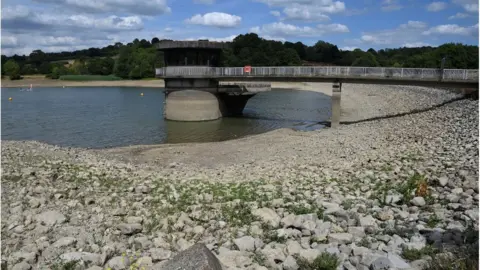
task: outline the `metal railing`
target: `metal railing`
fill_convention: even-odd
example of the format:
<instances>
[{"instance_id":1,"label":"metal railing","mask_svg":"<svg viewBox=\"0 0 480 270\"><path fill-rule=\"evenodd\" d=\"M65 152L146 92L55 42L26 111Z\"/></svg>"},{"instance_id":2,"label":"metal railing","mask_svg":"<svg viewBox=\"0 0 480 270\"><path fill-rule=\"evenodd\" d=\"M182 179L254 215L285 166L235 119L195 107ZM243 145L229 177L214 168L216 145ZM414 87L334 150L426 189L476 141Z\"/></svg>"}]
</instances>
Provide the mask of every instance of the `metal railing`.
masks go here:
<instances>
[{"instance_id":1,"label":"metal railing","mask_svg":"<svg viewBox=\"0 0 480 270\"><path fill-rule=\"evenodd\" d=\"M265 67L251 67L250 72L246 72L243 67L214 67L192 66L178 66L176 67L156 68L156 77L259 77L304 77L347 78L360 78L358 77L385 79L405 79L428 80L461 81L478 81L479 70L455 69L447 69L409 68L360 67Z\"/></svg>"}]
</instances>

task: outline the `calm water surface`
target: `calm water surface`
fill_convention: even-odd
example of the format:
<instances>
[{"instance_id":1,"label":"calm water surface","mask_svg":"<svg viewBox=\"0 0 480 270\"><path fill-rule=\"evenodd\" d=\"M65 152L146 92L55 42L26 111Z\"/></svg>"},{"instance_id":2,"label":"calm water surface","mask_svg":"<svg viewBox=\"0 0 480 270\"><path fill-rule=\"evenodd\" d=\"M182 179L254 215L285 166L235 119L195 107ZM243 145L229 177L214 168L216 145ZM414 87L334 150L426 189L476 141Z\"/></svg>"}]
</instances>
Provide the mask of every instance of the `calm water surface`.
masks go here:
<instances>
[{"instance_id":1,"label":"calm water surface","mask_svg":"<svg viewBox=\"0 0 480 270\"><path fill-rule=\"evenodd\" d=\"M36 140L63 146L69 146L99 148L144 144L221 141L264 132L284 127L305 130L319 129L323 127L319 122L328 120L330 113L330 97L322 94L307 91L277 90L258 94L248 101L243 117L222 119L214 121L193 123L166 121L163 117L164 95L162 88L97 87L68 87L64 88L36 88L32 92L22 91L18 88L1 88L1 140ZM143 92L144 96L139 95ZM9 101L10 96L13 100Z\"/></svg>"}]
</instances>

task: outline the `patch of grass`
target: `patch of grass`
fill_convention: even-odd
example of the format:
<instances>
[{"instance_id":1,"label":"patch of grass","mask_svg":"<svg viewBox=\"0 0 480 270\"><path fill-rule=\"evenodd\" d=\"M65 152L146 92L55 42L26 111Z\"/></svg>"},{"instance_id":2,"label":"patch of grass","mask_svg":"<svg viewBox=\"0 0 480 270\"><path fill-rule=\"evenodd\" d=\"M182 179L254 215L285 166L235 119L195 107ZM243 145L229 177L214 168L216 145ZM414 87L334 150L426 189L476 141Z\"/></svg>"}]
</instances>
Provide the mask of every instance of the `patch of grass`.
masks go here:
<instances>
[{"instance_id":1,"label":"patch of grass","mask_svg":"<svg viewBox=\"0 0 480 270\"><path fill-rule=\"evenodd\" d=\"M478 245L473 245L470 247L460 247L453 251L451 256L439 255L434 256L432 260L428 263L424 270L475 270L479 269L478 250Z\"/></svg>"},{"instance_id":2,"label":"patch of grass","mask_svg":"<svg viewBox=\"0 0 480 270\"><path fill-rule=\"evenodd\" d=\"M346 199L348 200L343 201L341 205L345 210L347 210L351 209L355 202L353 201L355 200L350 199Z\"/></svg>"},{"instance_id":3,"label":"patch of grass","mask_svg":"<svg viewBox=\"0 0 480 270\"><path fill-rule=\"evenodd\" d=\"M403 184L398 187L397 191L403 195L403 202L406 203L413 199L414 195L411 194L417 189L419 183L426 181L426 180L425 176L417 173L413 173L415 174L409 178L406 183Z\"/></svg>"},{"instance_id":4,"label":"patch of grass","mask_svg":"<svg viewBox=\"0 0 480 270\"><path fill-rule=\"evenodd\" d=\"M122 80L122 78L112 75L64 75L59 77L60 80L71 81L111 81Z\"/></svg>"},{"instance_id":5,"label":"patch of grass","mask_svg":"<svg viewBox=\"0 0 480 270\"><path fill-rule=\"evenodd\" d=\"M53 265L52 266L52 270L74 270L76 267L78 263L78 261L71 261L69 262L58 262Z\"/></svg>"},{"instance_id":6,"label":"patch of grass","mask_svg":"<svg viewBox=\"0 0 480 270\"><path fill-rule=\"evenodd\" d=\"M327 252L323 252L322 254L315 258L315 260L311 263L306 260L302 258L297 258L297 263L299 267L299 269L306 270L336 270L339 265L340 265L340 261L337 255L328 253Z\"/></svg>"},{"instance_id":7,"label":"patch of grass","mask_svg":"<svg viewBox=\"0 0 480 270\"><path fill-rule=\"evenodd\" d=\"M428 245L421 249L415 249L403 248L401 256L405 259L411 261L417 260L422 258L424 256L429 255L427 256L432 256L439 252L438 251L438 250L432 246Z\"/></svg>"},{"instance_id":8,"label":"patch of grass","mask_svg":"<svg viewBox=\"0 0 480 270\"><path fill-rule=\"evenodd\" d=\"M441 223L441 218L440 220L436 214L433 214L432 216L431 214L426 224L428 226L426 227L434 228L440 221Z\"/></svg>"},{"instance_id":9,"label":"patch of grass","mask_svg":"<svg viewBox=\"0 0 480 270\"><path fill-rule=\"evenodd\" d=\"M304 205L288 205L290 206L286 207L287 211L296 215L310 214L315 213L315 209L312 207L308 207Z\"/></svg>"},{"instance_id":10,"label":"patch of grass","mask_svg":"<svg viewBox=\"0 0 480 270\"><path fill-rule=\"evenodd\" d=\"M258 253L254 253L252 258L253 262L254 262L261 266L265 266L266 264L267 258L262 254Z\"/></svg>"},{"instance_id":11,"label":"patch of grass","mask_svg":"<svg viewBox=\"0 0 480 270\"><path fill-rule=\"evenodd\" d=\"M241 226L250 224L255 221L255 217L253 215L251 211L251 207L244 202L242 200L240 203L232 205L226 205L221 208L221 216L225 221L231 225L236 226Z\"/></svg>"},{"instance_id":12,"label":"patch of grass","mask_svg":"<svg viewBox=\"0 0 480 270\"><path fill-rule=\"evenodd\" d=\"M368 248L370 248L371 243L370 242L367 237L363 237L359 243L356 245Z\"/></svg>"}]
</instances>

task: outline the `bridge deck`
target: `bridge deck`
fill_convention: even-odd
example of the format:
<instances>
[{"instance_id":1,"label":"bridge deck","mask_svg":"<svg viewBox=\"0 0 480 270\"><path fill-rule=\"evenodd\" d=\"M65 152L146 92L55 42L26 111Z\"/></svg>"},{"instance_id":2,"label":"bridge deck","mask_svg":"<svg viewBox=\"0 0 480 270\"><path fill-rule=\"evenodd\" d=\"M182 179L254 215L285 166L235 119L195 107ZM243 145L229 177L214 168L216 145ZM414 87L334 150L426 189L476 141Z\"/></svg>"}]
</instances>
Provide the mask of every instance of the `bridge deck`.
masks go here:
<instances>
[{"instance_id":1,"label":"bridge deck","mask_svg":"<svg viewBox=\"0 0 480 270\"><path fill-rule=\"evenodd\" d=\"M446 87L478 87L478 78L479 74L478 70L456 69L443 69L400 68L364 67L252 67L249 73L242 67L218 67L174 66L176 67L156 68L156 77L161 78L213 78L222 81L292 81L315 82L326 82L339 81L347 83L386 84L397 84L431 86L440 85Z\"/></svg>"}]
</instances>

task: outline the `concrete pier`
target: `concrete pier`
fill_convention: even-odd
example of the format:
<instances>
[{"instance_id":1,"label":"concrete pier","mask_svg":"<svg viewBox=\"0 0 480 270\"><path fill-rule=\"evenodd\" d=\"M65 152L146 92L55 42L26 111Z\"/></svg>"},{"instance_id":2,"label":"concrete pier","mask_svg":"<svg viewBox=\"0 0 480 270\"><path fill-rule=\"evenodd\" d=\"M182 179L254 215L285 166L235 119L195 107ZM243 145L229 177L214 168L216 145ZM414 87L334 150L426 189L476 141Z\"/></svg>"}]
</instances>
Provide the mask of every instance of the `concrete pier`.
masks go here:
<instances>
[{"instance_id":1,"label":"concrete pier","mask_svg":"<svg viewBox=\"0 0 480 270\"><path fill-rule=\"evenodd\" d=\"M211 77L212 73L217 65L221 55L221 50L227 46L226 43L202 41L163 41L157 44L157 49L164 51L165 67L166 72L171 72L184 75L168 76L164 76L165 86L165 103L164 116L167 120L182 121L204 121L215 120L227 116L236 116L241 115L246 104L249 99L259 92L270 91L271 87L271 83L228 83L220 84L218 79Z\"/></svg>"},{"instance_id":2,"label":"concrete pier","mask_svg":"<svg viewBox=\"0 0 480 270\"><path fill-rule=\"evenodd\" d=\"M341 83L339 82L334 82L332 86L332 95L331 100L332 98L331 107L332 105L331 112L331 128L335 128L339 126L340 125L341 107Z\"/></svg>"}]
</instances>

